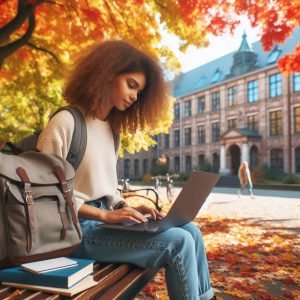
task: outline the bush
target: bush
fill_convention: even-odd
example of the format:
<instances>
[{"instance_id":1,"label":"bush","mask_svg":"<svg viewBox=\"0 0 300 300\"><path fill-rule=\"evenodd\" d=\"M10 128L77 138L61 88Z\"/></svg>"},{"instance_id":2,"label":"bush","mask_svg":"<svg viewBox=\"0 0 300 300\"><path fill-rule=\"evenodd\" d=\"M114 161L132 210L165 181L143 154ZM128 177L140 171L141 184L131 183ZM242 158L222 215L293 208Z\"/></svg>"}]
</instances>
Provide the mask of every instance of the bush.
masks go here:
<instances>
[{"instance_id":1,"label":"bush","mask_svg":"<svg viewBox=\"0 0 300 300\"><path fill-rule=\"evenodd\" d=\"M263 164L262 169L265 175L265 178L269 180L277 181L281 181L283 177L284 174L281 172L276 171L272 169L268 166Z\"/></svg>"},{"instance_id":2,"label":"bush","mask_svg":"<svg viewBox=\"0 0 300 300\"><path fill-rule=\"evenodd\" d=\"M199 171L210 172L212 168L211 167L210 163L205 159L199 166L198 169Z\"/></svg>"},{"instance_id":3,"label":"bush","mask_svg":"<svg viewBox=\"0 0 300 300\"><path fill-rule=\"evenodd\" d=\"M282 182L285 184L300 184L300 177L292 174L287 174L287 175L283 177Z\"/></svg>"},{"instance_id":4,"label":"bush","mask_svg":"<svg viewBox=\"0 0 300 300\"><path fill-rule=\"evenodd\" d=\"M169 172L168 167L167 165L160 165L156 163L151 170L152 175L155 176L160 175L164 175Z\"/></svg>"}]
</instances>

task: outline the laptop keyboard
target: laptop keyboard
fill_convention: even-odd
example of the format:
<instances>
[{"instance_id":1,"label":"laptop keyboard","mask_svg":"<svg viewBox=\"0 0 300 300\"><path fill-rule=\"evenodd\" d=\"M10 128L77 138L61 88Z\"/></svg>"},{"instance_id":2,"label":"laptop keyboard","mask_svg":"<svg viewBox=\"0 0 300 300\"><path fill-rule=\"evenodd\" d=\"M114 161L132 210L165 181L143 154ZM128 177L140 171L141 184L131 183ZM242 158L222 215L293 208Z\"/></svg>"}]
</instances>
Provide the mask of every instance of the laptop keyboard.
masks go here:
<instances>
[{"instance_id":1,"label":"laptop keyboard","mask_svg":"<svg viewBox=\"0 0 300 300\"><path fill-rule=\"evenodd\" d=\"M158 228L162 223L165 220L163 219L154 220L152 219L148 219L148 222L143 223L139 223L128 225L122 226L125 227L130 227L134 226L135 229L145 229L150 230Z\"/></svg>"}]
</instances>

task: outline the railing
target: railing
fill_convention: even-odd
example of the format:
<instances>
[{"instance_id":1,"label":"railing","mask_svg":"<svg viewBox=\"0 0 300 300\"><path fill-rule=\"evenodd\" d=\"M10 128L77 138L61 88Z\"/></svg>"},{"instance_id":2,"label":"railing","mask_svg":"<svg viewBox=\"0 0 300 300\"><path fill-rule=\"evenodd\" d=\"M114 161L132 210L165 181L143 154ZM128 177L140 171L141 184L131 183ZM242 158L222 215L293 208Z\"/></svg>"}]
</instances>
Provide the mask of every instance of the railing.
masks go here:
<instances>
[{"instance_id":1,"label":"railing","mask_svg":"<svg viewBox=\"0 0 300 300\"><path fill-rule=\"evenodd\" d=\"M157 210L161 211L163 206L159 205L159 197L158 193L155 189L151 188L144 188L132 189L130 186L130 182L128 178L120 180L121 184L121 188L118 188L119 191L122 197L125 199L132 197L139 197L147 200L152 202ZM153 197L150 196L152 193Z\"/></svg>"}]
</instances>

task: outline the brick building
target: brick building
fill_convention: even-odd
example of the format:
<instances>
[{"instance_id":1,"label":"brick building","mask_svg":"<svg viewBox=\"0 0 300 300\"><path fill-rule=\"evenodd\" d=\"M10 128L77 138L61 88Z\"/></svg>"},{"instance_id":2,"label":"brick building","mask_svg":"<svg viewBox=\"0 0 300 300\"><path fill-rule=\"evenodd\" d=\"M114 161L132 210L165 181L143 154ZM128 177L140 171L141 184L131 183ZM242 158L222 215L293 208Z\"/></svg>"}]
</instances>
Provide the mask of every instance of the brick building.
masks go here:
<instances>
[{"instance_id":1,"label":"brick building","mask_svg":"<svg viewBox=\"0 0 300 300\"><path fill-rule=\"evenodd\" d=\"M154 167L158 157L164 154L168 160L169 171L189 173L193 169L209 169L224 174L236 174L241 161L247 160L253 170L258 169L263 165L268 165L271 169L281 172L300 173L300 74L296 73L285 75L280 73L277 67L278 59L288 53L293 52L294 47L300 42L300 28L298 28L290 39L286 41L284 45L277 45L268 52L264 51L260 42L256 42L250 47L245 33L242 38L241 44L238 50L178 76L173 82L173 96L177 98L174 107L174 120L168 134L163 134L156 137L157 145L149 151L133 155L125 154L124 158L119 160L118 171L120 177L141 177Z\"/></svg>"}]
</instances>

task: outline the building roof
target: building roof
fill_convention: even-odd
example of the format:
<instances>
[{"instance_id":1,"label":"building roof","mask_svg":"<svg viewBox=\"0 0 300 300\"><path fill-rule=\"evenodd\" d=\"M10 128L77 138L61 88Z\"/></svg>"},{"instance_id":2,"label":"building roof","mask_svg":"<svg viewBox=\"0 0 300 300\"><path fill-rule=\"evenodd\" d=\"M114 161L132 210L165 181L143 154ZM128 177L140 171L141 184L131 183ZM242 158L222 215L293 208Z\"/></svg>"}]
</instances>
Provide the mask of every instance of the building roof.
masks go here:
<instances>
[{"instance_id":1,"label":"building roof","mask_svg":"<svg viewBox=\"0 0 300 300\"><path fill-rule=\"evenodd\" d=\"M245 137L252 138L261 139L261 135L260 135L256 132L247 128L235 128L230 130L229 130L222 135L221 138L221 139L231 135L231 133L235 132L242 136L247 136Z\"/></svg>"},{"instance_id":2,"label":"building roof","mask_svg":"<svg viewBox=\"0 0 300 300\"><path fill-rule=\"evenodd\" d=\"M173 80L173 96L178 98L184 96L186 96L220 83L228 79L233 63L233 57L235 53L245 51L248 45L250 51L257 54L257 69L262 69L276 64L279 58L284 56L285 54L293 52L295 47L300 41L300 26L294 32L291 38L286 40L285 44L276 45L269 52L265 52L260 41L253 43L250 48L245 36L244 35L239 50L228 54L196 68L188 72L182 73Z\"/></svg>"}]
</instances>

